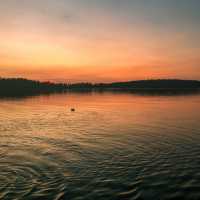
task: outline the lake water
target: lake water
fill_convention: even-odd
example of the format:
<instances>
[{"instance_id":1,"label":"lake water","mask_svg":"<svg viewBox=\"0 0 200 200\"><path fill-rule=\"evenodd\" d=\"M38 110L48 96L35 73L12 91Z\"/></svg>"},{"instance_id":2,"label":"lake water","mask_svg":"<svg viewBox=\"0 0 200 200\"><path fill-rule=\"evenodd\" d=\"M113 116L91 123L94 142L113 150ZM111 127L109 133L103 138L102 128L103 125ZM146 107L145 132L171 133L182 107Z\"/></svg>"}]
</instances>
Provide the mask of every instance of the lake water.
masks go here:
<instances>
[{"instance_id":1,"label":"lake water","mask_svg":"<svg viewBox=\"0 0 200 200\"><path fill-rule=\"evenodd\" d=\"M133 94L89 93L85 94L65 94L33 97L18 99L0 99L0 200L27 200L31 199L58 200L89 200L158 199L200 199L200 95L174 96L145 96ZM69 111L73 106L77 110L74 112Z\"/></svg>"}]
</instances>

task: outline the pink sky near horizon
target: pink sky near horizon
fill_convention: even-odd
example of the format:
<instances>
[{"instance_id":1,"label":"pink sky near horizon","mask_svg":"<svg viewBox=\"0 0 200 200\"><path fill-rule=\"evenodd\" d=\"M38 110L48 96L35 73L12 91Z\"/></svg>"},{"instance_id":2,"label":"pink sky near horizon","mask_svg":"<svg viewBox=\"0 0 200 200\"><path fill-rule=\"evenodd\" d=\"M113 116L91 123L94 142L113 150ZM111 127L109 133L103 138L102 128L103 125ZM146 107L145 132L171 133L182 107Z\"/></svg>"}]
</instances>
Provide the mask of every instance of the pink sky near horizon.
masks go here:
<instances>
[{"instance_id":1,"label":"pink sky near horizon","mask_svg":"<svg viewBox=\"0 0 200 200\"><path fill-rule=\"evenodd\" d=\"M163 18L161 10L165 11L164 4L150 4L134 3L135 14L129 11L121 6L119 12L116 12L117 4L112 0L110 5L103 1L94 3L92 9L87 5L83 4L78 0L77 3L62 1L63 5L47 0L42 3L32 0L28 3L24 1L24 4L19 5L14 1L9 0L3 3L0 9L0 77L22 77L31 79L60 81L77 82L83 81L96 82L103 82L122 81L142 79L172 78L187 79L200 79L200 72L199 68L200 58L200 47L198 37L199 29L195 26L196 20L188 22L189 16L174 16L174 21L168 16L169 19ZM136 10L137 5L141 9L141 13ZM134 6L127 0L125 0L125 4L129 2L130 6ZM162 23L162 17L166 24ZM104 7L109 5L111 8ZM177 26L181 24L185 26Z\"/></svg>"}]
</instances>

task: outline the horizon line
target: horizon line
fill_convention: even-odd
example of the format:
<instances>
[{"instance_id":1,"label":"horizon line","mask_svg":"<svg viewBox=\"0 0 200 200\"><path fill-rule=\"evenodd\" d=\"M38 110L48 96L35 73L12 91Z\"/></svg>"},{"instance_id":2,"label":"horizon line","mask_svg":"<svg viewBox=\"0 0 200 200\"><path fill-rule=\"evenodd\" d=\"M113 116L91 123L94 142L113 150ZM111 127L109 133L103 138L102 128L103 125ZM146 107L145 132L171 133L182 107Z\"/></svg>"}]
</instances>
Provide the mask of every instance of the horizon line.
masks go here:
<instances>
[{"instance_id":1,"label":"horizon line","mask_svg":"<svg viewBox=\"0 0 200 200\"><path fill-rule=\"evenodd\" d=\"M63 82L57 82L50 80L42 81L44 80L31 79L23 77L1 77L0 75L0 79L11 80L11 79L18 80L16 79L22 80L33 81L43 83L60 84L72 84L70 85L77 84L95 84L93 85L98 84L105 84L122 83L134 82L145 81L175 81L173 80L178 81L196 81L200 82L200 80L194 79L190 79L168 78L155 78L139 79L132 80L122 81L124 80L120 81L103 82L95 82L85 81L75 82L71 83L73 82L69 82L65 81L67 82L61 81Z\"/></svg>"}]
</instances>

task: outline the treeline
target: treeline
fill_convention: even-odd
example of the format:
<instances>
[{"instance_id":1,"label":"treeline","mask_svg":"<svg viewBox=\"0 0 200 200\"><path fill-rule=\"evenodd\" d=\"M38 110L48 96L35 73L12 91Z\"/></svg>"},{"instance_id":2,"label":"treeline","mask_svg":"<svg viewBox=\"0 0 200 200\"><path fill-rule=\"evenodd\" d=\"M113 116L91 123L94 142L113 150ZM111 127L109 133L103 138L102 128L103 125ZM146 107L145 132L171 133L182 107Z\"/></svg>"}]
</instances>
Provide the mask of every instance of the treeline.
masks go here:
<instances>
[{"instance_id":1,"label":"treeline","mask_svg":"<svg viewBox=\"0 0 200 200\"><path fill-rule=\"evenodd\" d=\"M143 80L137 81L123 82L113 83L109 84L109 87L114 88L120 88L125 89L123 88L132 89L185 89L200 88L200 81L190 80L184 80L170 79L167 79L163 80Z\"/></svg>"},{"instance_id":2,"label":"treeline","mask_svg":"<svg viewBox=\"0 0 200 200\"><path fill-rule=\"evenodd\" d=\"M24 96L41 94L46 93L61 92L65 90L66 88L65 84L56 84L48 82L42 82L24 79L18 78L10 78L8 79L0 78L0 96Z\"/></svg>"},{"instance_id":3,"label":"treeline","mask_svg":"<svg viewBox=\"0 0 200 200\"><path fill-rule=\"evenodd\" d=\"M11 78L7 79L3 78L0 78L0 96L24 96L41 94L56 93L71 91L85 92L96 91L115 91L150 92L155 92L160 91L164 92L173 91L178 91L182 92L187 91L200 91L200 81L190 80L178 80L174 79L164 80L148 80L134 81L126 82L104 83L93 84L91 83L76 83L74 84L60 83L42 82L24 79L18 78Z\"/></svg>"},{"instance_id":4,"label":"treeline","mask_svg":"<svg viewBox=\"0 0 200 200\"><path fill-rule=\"evenodd\" d=\"M161 90L186 89L200 89L200 81L192 80L187 80L169 79L162 79L158 80L144 80L134 81L124 82L104 83L93 84L91 83L83 83L73 84L67 85L69 89L83 89L110 90L144 90L142 89L148 90L163 89Z\"/></svg>"}]
</instances>

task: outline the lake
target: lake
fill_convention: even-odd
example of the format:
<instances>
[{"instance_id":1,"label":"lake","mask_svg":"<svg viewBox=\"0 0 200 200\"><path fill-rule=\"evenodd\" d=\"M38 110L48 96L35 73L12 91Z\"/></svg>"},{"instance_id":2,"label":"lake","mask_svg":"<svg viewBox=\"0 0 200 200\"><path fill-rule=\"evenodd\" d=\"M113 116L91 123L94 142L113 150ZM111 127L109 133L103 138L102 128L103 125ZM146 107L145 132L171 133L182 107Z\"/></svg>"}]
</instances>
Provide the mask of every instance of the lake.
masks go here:
<instances>
[{"instance_id":1,"label":"lake","mask_svg":"<svg viewBox=\"0 0 200 200\"><path fill-rule=\"evenodd\" d=\"M200 199L200 95L182 95L174 96L140 95L128 93L71 93L67 94L57 94L14 99L0 99L0 200L31 200L35 199L56 200L88 200L159 199ZM75 108L75 112L71 112L71 108Z\"/></svg>"}]
</instances>

